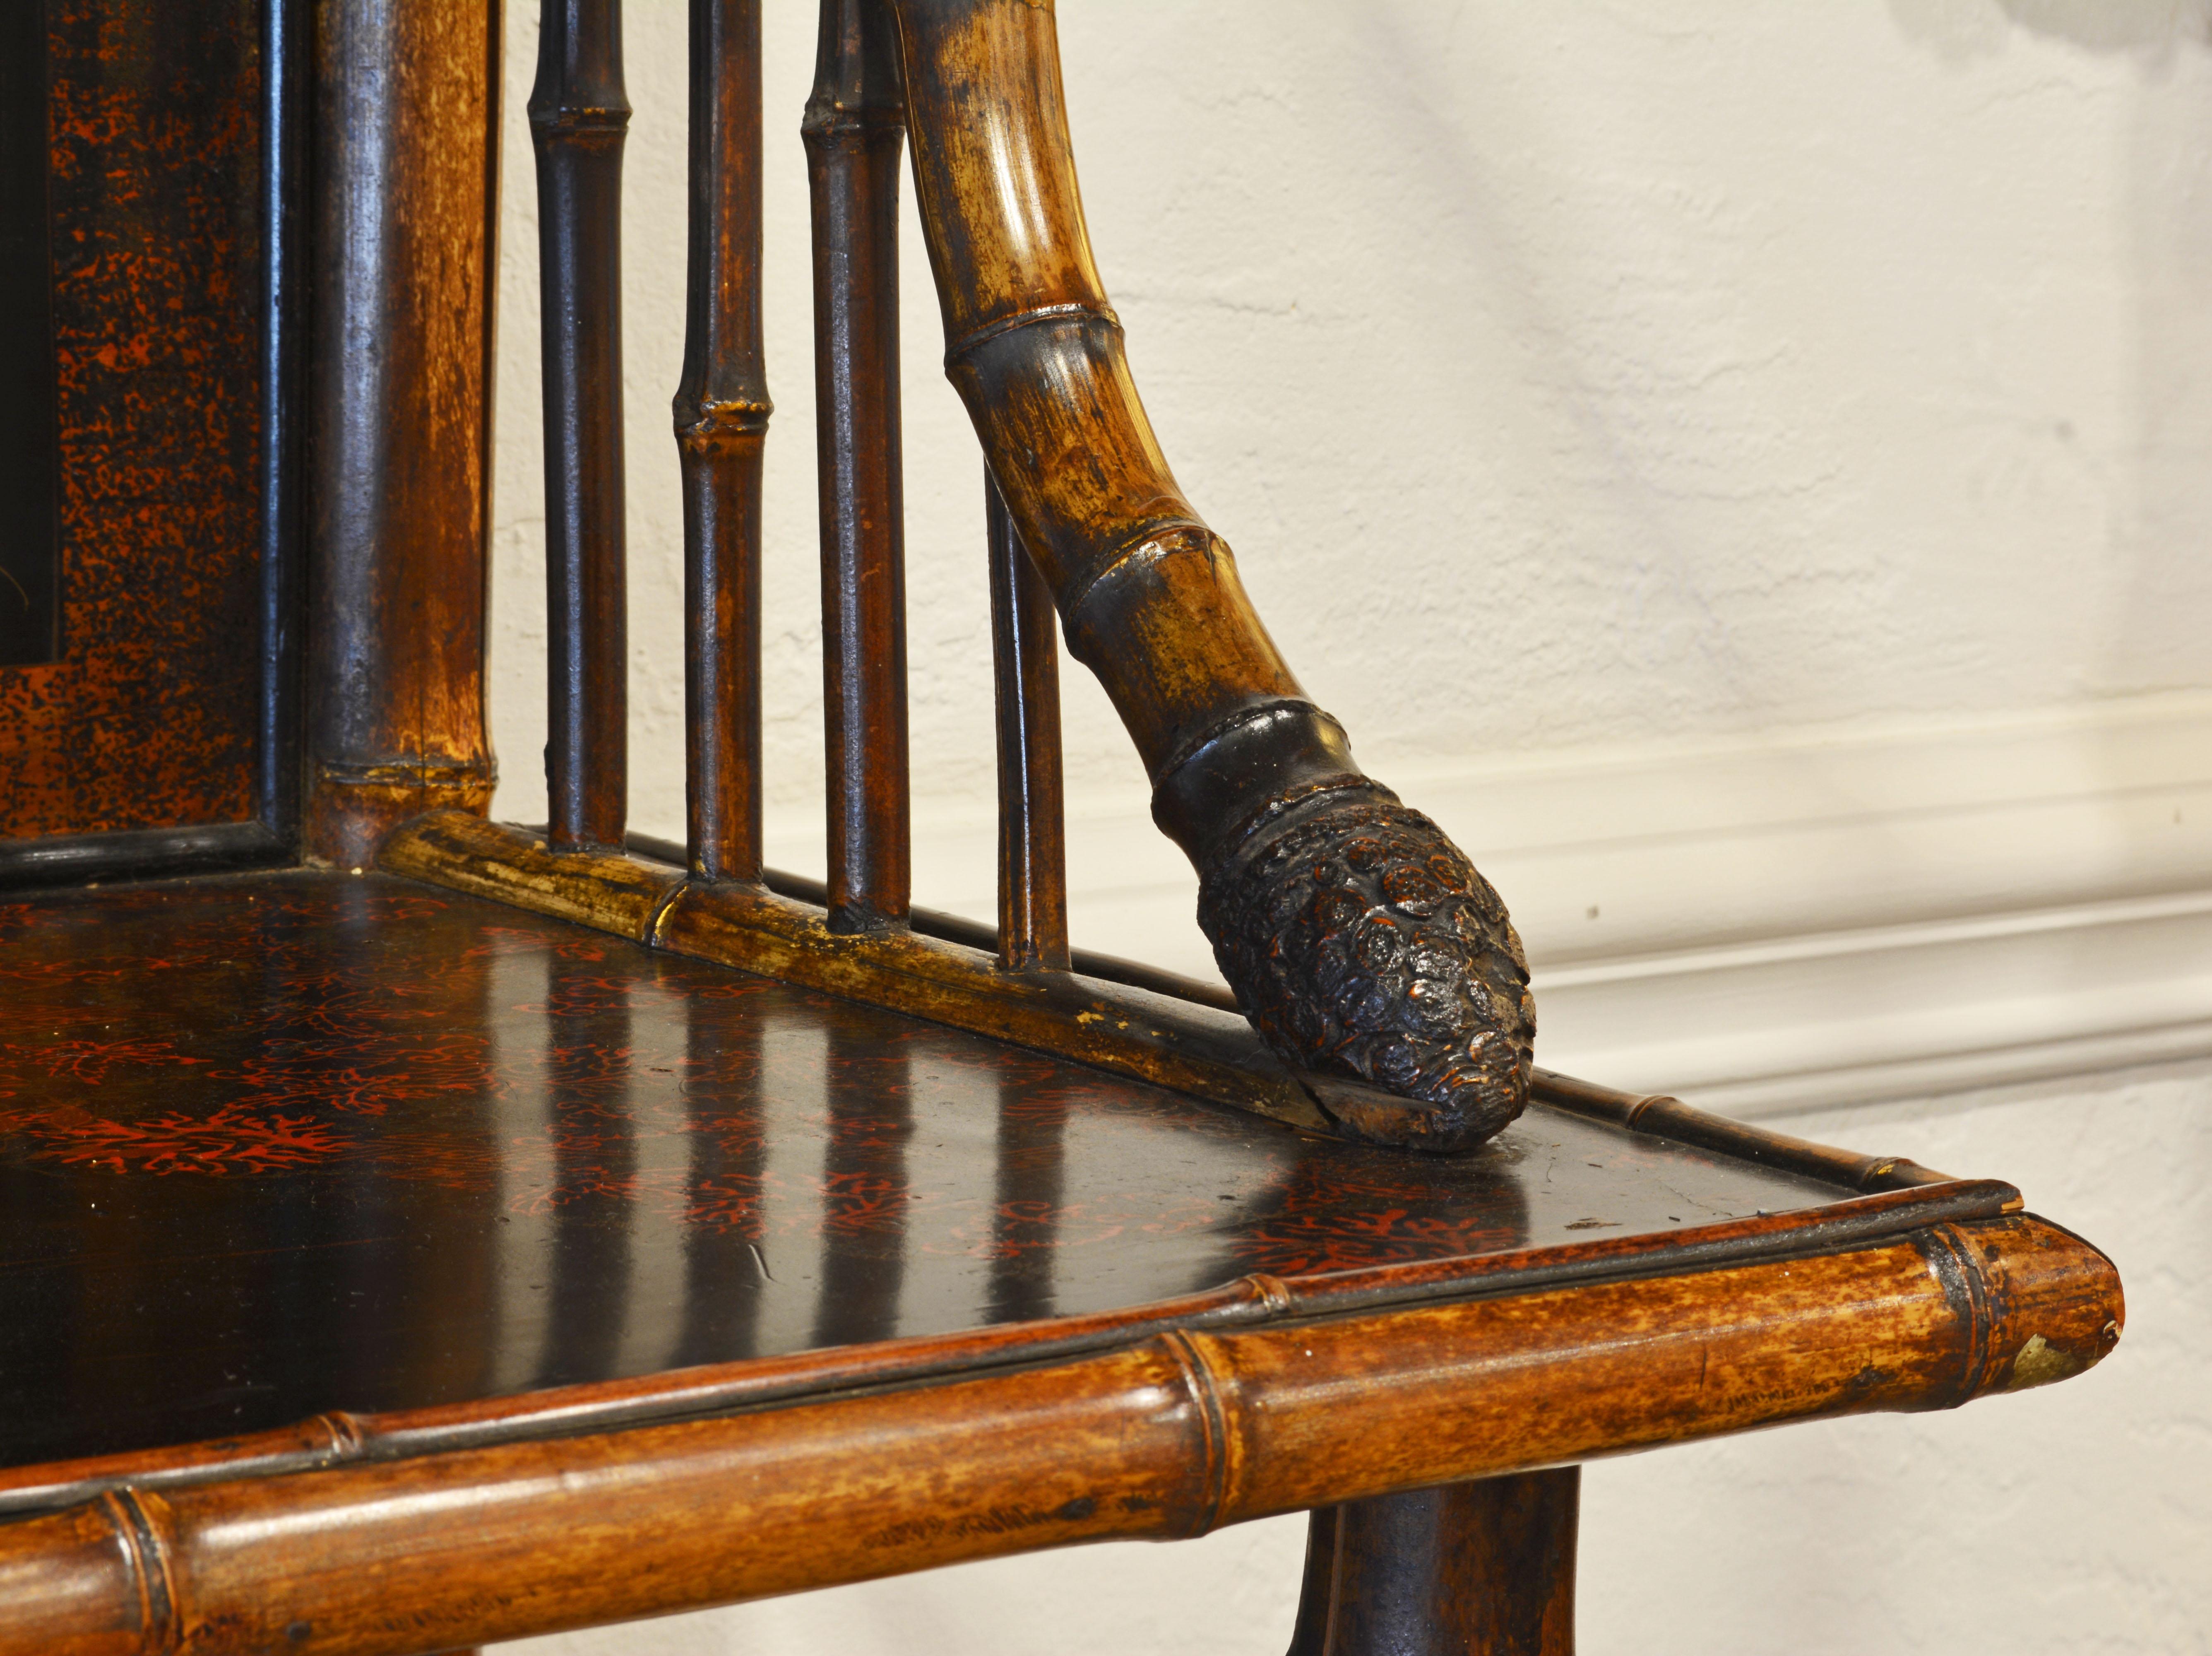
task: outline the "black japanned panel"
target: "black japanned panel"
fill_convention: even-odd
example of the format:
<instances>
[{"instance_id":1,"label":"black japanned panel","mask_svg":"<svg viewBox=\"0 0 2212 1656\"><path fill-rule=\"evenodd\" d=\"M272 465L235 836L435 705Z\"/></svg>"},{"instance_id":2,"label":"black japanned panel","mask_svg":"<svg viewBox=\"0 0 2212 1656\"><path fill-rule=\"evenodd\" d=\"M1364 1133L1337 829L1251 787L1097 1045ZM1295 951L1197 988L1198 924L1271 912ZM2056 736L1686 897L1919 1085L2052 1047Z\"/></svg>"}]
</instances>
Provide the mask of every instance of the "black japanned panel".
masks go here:
<instances>
[{"instance_id":1,"label":"black japanned panel","mask_svg":"<svg viewBox=\"0 0 2212 1656\"><path fill-rule=\"evenodd\" d=\"M58 558L54 521L54 372L46 177L46 17L43 0L19 0L0 9L0 317L6 320L0 330L0 667L52 661L58 643Z\"/></svg>"},{"instance_id":2,"label":"black japanned panel","mask_svg":"<svg viewBox=\"0 0 2212 1656\"><path fill-rule=\"evenodd\" d=\"M208 0L185 7L139 0L32 0L0 8L0 592L21 586L45 613L12 629L0 601L0 880L49 879L64 864L109 874L206 867L210 837L269 861L288 857L294 831L296 445L292 435L297 302L286 229L299 201L297 89L304 64L304 0Z\"/></svg>"}]
</instances>

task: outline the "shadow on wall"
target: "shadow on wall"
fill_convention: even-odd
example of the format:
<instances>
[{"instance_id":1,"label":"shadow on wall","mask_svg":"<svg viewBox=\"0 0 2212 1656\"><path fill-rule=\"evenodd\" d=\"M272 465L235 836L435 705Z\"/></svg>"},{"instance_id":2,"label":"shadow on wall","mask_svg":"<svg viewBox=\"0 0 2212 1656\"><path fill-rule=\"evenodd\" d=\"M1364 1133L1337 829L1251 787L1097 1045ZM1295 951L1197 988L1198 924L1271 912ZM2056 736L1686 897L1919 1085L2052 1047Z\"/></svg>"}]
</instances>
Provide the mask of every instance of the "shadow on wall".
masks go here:
<instances>
[{"instance_id":1,"label":"shadow on wall","mask_svg":"<svg viewBox=\"0 0 2212 1656\"><path fill-rule=\"evenodd\" d=\"M2187 31L2154 60L2164 73L2185 50L2179 69L2192 84L2190 95L2138 99L2133 113L2127 202L2137 274L2134 450L2122 458L2124 497L2115 502L2115 551L2131 568L2107 644L2106 680L2093 689L2118 694L2203 683L2212 674L2212 642L2202 621L2212 610L2212 473L2206 468L2203 436L2212 427L2212 32L2204 0L2171 8L2187 18ZM2123 13L2150 9L2137 3L2115 8Z\"/></svg>"},{"instance_id":2,"label":"shadow on wall","mask_svg":"<svg viewBox=\"0 0 2212 1656\"><path fill-rule=\"evenodd\" d=\"M1961 64L2001 52L2013 27L2100 52L2134 54L2148 70L2162 69L2186 48L2212 41L2212 0L1889 0L1889 9L1906 40L1931 50L1948 63Z\"/></svg>"},{"instance_id":3,"label":"shadow on wall","mask_svg":"<svg viewBox=\"0 0 2212 1656\"><path fill-rule=\"evenodd\" d=\"M2135 97L2121 149L2112 160L2126 169L2126 210L2135 255L2133 429L2115 433L2103 447L2057 410L2052 423L2063 453L2093 476L2107 502L2107 555L2123 567L2097 680L2082 686L2096 695L2122 695L2202 684L2212 666L2212 640L2194 620L2212 606L2212 498L2199 438L2212 424L2212 0L1889 0L1890 12L1905 39L1954 68L1999 55L2016 32L2134 62L2142 87L2168 87L2176 78L2204 82L2204 94Z\"/></svg>"}]
</instances>

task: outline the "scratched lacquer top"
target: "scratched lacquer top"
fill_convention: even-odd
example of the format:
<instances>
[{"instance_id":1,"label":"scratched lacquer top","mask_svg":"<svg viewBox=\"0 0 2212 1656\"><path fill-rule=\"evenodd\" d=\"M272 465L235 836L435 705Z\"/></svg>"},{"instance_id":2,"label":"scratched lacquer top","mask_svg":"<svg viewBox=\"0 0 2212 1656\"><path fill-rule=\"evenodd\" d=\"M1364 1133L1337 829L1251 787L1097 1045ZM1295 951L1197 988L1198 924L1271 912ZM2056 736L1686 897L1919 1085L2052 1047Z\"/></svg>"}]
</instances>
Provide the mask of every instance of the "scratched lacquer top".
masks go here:
<instances>
[{"instance_id":1,"label":"scratched lacquer top","mask_svg":"<svg viewBox=\"0 0 2212 1656\"><path fill-rule=\"evenodd\" d=\"M173 1443L280 1424L326 1409L392 1409L823 1346L1139 1305L1259 1271L1291 1275L1684 1227L1834 1200L1838 1190L1537 1110L1481 1153L1447 1160L1348 1147L1050 1058L390 878L284 874L29 897L0 909L0 1464Z\"/></svg>"}]
</instances>

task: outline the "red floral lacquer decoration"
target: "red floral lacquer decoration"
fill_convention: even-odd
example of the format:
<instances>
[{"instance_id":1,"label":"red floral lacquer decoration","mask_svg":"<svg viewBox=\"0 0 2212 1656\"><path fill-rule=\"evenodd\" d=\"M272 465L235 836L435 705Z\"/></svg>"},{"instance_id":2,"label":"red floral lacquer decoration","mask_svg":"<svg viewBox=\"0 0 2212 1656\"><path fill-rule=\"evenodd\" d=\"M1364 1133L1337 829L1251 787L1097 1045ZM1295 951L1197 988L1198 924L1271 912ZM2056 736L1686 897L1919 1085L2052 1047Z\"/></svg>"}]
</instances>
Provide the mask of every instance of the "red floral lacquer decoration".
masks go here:
<instances>
[{"instance_id":1,"label":"red floral lacquer decoration","mask_svg":"<svg viewBox=\"0 0 2212 1656\"><path fill-rule=\"evenodd\" d=\"M211 1174L253 1173L306 1166L343 1151L346 1142L326 1128L307 1118L276 1114L258 1116L228 1105L208 1117L195 1118L173 1111L150 1121L123 1122L89 1117L65 1123L53 1119L0 1121L39 1142L39 1156L70 1165L102 1166L118 1172Z\"/></svg>"},{"instance_id":2,"label":"red floral lacquer decoration","mask_svg":"<svg viewBox=\"0 0 2212 1656\"><path fill-rule=\"evenodd\" d=\"M197 1064L204 1061L178 1053L170 1041L98 1041L76 1040L49 1046L38 1055L48 1064L49 1074L58 1079L68 1078L95 1087L104 1083L109 1068L116 1065Z\"/></svg>"}]
</instances>

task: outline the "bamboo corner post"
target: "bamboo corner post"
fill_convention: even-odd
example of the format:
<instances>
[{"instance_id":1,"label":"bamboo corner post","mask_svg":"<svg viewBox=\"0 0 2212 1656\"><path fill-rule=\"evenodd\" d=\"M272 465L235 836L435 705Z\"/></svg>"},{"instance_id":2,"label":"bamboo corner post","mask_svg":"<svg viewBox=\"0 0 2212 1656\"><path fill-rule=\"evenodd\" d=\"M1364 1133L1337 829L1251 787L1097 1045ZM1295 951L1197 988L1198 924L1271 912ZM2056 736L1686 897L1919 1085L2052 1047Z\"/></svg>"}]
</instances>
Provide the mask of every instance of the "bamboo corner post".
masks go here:
<instances>
[{"instance_id":1,"label":"bamboo corner post","mask_svg":"<svg viewBox=\"0 0 2212 1656\"><path fill-rule=\"evenodd\" d=\"M313 93L312 321L308 347L307 649L303 838L307 856L342 867L363 866L393 825L428 809L488 810L495 776L483 693L487 585L500 7L478 0L438 7L396 9L367 0L325 0L317 7Z\"/></svg>"}]
</instances>

